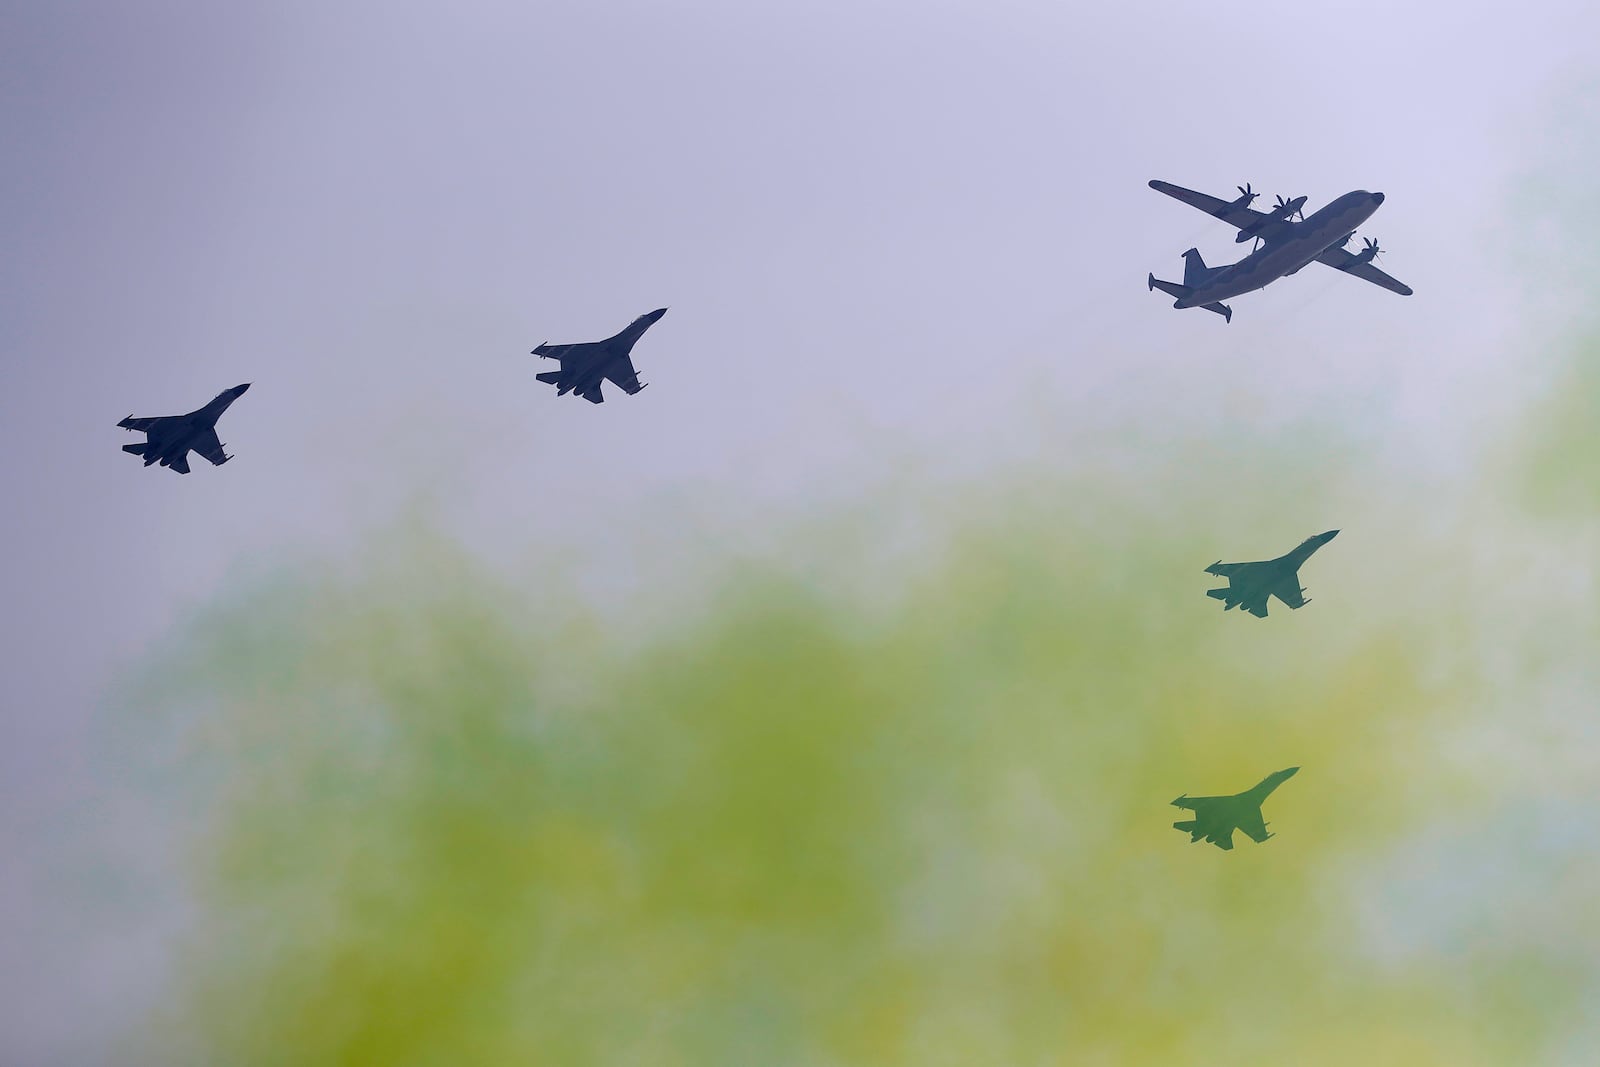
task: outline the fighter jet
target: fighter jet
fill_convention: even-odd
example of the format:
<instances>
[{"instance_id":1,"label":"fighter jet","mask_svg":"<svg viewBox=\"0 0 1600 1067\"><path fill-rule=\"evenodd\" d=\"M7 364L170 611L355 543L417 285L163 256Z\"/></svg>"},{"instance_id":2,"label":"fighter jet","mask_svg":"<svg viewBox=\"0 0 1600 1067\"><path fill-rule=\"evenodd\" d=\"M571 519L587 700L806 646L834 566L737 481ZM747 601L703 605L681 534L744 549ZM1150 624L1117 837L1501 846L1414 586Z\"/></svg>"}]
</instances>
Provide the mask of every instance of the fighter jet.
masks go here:
<instances>
[{"instance_id":1,"label":"fighter jet","mask_svg":"<svg viewBox=\"0 0 1600 1067\"><path fill-rule=\"evenodd\" d=\"M1241 195L1230 202L1153 179L1148 186L1238 227L1237 243L1252 239L1259 243L1244 259L1226 266L1208 267L1195 247L1185 252L1185 275L1182 284L1158 280L1151 272L1147 285L1177 298L1174 308L1204 307L1231 322L1231 308L1220 301L1259 289L1278 279L1293 274L1312 261L1328 265L1402 295L1411 295L1413 290L1374 266L1372 261L1383 251L1374 239L1365 239L1361 252L1353 253L1345 249L1356 229L1368 219L1384 201L1384 194L1358 190L1346 193L1306 218L1302 212L1306 196L1286 200L1280 195L1273 211L1265 212L1249 207L1257 195L1248 185L1237 187Z\"/></svg>"},{"instance_id":2,"label":"fighter jet","mask_svg":"<svg viewBox=\"0 0 1600 1067\"><path fill-rule=\"evenodd\" d=\"M1267 832L1261 809L1264 800L1283 782L1297 773L1299 767L1291 767L1271 774L1249 790L1231 796L1190 798L1185 794L1171 802L1173 806L1192 810L1195 817L1191 820L1175 822L1172 827L1191 834L1191 843L1204 839L1224 850L1233 849L1233 833L1236 828L1257 843L1261 843L1276 835Z\"/></svg>"},{"instance_id":3,"label":"fighter jet","mask_svg":"<svg viewBox=\"0 0 1600 1067\"><path fill-rule=\"evenodd\" d=\"M662 317L668 309L662 308L640 316L616 335L598 342L555 345L544 343L532 350L532 354L559 361L561 370L536 374L537 380L555 385L560 396L572 391L594 404L602 403L601 380L607 378L631 396L646 386L639 381L630 357L631 349L645 331Z\"/></svg>"},{"instance_id":4,"label":"fighter jet","mask_svg":"<svg viewBox=\"0 0 1600 1067\"><path fill-rule=\"evenodd\" d=\"M1291 609L1297 609L1310 601L1304 598L1305 589L1299 585L1298 570L1313 553L1337 535L1340 531L1332 530L1307 539L1289 553L1268 561L1236 563L1224 563L1220 560L1205 569L1206 573L1229 578L1229 587L1207 590L1207 596L1224 601L1226 611L1238 606L1258 617L1267 617L1268 596L1276 596Z\"/></svg>"},{"instance_id":5,"label":"fighter jet","mask_svg":"<svg viewBox=\"0 0 1600 1067\"><path fill-rule=\"evenodd\" d=\"M224 391L204 406L185 415L161 417L136 418L131 415L118 423L121 428L147 433L147 442L123 445L123 451L143 457L145 467L156 462L181 474L189 474L188 453L193 450L214 465L220 465L233 457L225 454L215 431L216 422L223 412L251 386L245 383Z\"/></svg>"}]
</instances>

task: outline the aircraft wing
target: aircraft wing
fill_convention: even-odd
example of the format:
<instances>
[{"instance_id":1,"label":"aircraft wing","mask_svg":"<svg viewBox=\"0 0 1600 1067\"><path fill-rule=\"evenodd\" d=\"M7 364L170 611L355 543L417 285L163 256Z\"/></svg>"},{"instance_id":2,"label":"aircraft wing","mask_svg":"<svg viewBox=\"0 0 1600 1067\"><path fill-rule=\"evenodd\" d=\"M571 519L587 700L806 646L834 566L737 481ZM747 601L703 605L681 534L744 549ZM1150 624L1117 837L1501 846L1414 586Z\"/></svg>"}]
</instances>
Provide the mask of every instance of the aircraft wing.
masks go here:
<instances>
[{"instance_id":1,"label":"aircraft wing","mask_svg":"<svg viewBox=\"0 0 1600 1067\"><path fill-rule=\"evenodd\" d=\"M159 430L163 424L176 421L178 417L174 416L162 417L148 417L136 418L131 416L120 421L117 425L122 428L134 431L149 433Z\"/></svg>"},{"instance_id":2,"label":"aircraft wing","mask_svg":"<svg viewBox=\"0 0 1600 1067\"><path fill-rule=\"evenodd\" d=\"M1230 578L1230 583L1235 578L1242 578L1247 577L1250 571L1264 565L1266 561L1226 563L1220 561L1204 569L1206 573Z\"/></svg>"},{"instance_id":3,"label":"aircraft wing","mask_svg":"<svg viewBox=\"0 0 1600 1067\"><path fill-rule=\"evenodd\" d=\"M1327 249L1317 257L1317 261L1373 283L1400 295L1408 296L1413 294L1413 290L1367 261L1341 247L1335 246Z\"/></svg>"},{"instance_id":4,"label":"aircraft wing","mask_svg":"<svg viewBox=\"0 0 1600 1067\"><path fill-rule=\"evenodd\" d=\"M1297 576L1292 576L1272 590L1272 595L1276 596L1291 609L1298 609L1305 603Z\"/></svg>"},{"instance_id":5,"label":"aircraft wing","mask_svg":"<svg viewBox=\"0 0 1600 1067\"><path fill-rule=\"evenodd\" d=\"M197 434L191 449L213 465L221 465L229 458L224 452L220 441L214 429Z\"/></svg>"},{"instance_id":6,"label":"aircraft wing","mask_svg":"<svg viewBox=\"0 0 1600 1067\"><path fill-rule=\"evenodd\" d=\"M560 362L585 353L585 351L597 347L595 342L556 345L542 344L530 352L545 358L551 358Z\"/></svg>"},{"instance_id":7,"label":"aircraft wing","mask_svg":"<svg viewBox=\"0 0 1600 1067\"><path fill-rule=\"evenodd\" d=\"M1246 229L1267 221L1271 218L1267 213L1158 180L1152 180L1148 184L1153 189L1205 212L1239 229Z\"/></svg>"},{"instance_id":8,"label":"aircraft wing","mask_svg":"<svg viewBox=\"0 0 1600 1067\"><path fill-rule=\"evenodd\" d=\"M1247 812L1241 813L1238 817L1236 825L1239 830L1258 843L1264 842L1271 835L1267 833L1266 827L1259 806Z\"/></svg>"},{"instance_id":9,"label":"aircraft wing","mask_svg":"<svg viewBox=\"0 0 1600 1067\"><path fill-rule=\"evenodd\" d=\"M623 356L612 361L607 367L604 376L628 394L635 394L643 388L643 384L639 382L636 371L631 362L630 358Z\"/></svg>"}]
</instances>

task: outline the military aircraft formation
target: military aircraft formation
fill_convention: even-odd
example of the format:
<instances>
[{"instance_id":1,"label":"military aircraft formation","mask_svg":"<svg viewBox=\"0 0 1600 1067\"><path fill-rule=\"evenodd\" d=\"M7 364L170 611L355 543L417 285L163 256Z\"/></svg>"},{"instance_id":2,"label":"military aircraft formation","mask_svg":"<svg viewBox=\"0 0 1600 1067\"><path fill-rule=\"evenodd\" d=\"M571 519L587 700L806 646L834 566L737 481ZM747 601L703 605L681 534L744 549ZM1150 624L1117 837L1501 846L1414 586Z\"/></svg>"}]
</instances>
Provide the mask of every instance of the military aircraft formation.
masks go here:
<instances>
[{"instance_id":1,"label":"military aircraft formation","mask_svg":"<svg viewBox=\"0 0 1600 1067\"><path fill-rule=\"evenodd\" d=\"M1374 239L1365 239L1362 251L1351 253L1345 246L1384 201L1384 194L1357 190L1342 195L1308 217L1302 213L1307 197L1278 198L1271 212L1252 208L1257 195L1247 182L1234 200L1225 200L1153 179L1148 186L1237 227L1236 243L1254 240L1252 251L1234 264L1209 268L1196 248L1184 252L1185 270L1182 284L1148 277L1148 288L1176 297L1174 308L1202 307L1231 321L1232 309L1223 301L1264 287L1317 261L1405 296L1413 291L1372 264L1381 250ZM553 345L543 342L530 353L557 362L559 369L535 374L537 381L555 386L559 397L572 392L593 404L604 403L601 382L609 381L631 396L643 389L630 355L637 342L668 310L663 307L640 316L619 332L600 341ZM224 391L207 404L184 415L122 419L117 426L146 434L146 441L122 446L124 451L186 475L190 470L188 456L191 450L215 466L229 461L215 430L218 419L250 386L246 383ZM1340 532L1333 530L1308 538L1289 553L1267 561L1212 564L1205 572L1228 579L1228 587L1208 590L1207 596L1224 602L1224 611L1237 607L1258 617L1267 617L1270 596L1295 610L1307 603L1297 572L1313 553ZM1194 818L1172 824L1196 842L1202 839L1231 851L1235 828L1258 843L1270 839L1260 809L1267 796L1300 769L1294 767L1272 773L1251 789L1230 796L1177 798L1171 804L1193 811Z\"/></svg>"}]
</instances>

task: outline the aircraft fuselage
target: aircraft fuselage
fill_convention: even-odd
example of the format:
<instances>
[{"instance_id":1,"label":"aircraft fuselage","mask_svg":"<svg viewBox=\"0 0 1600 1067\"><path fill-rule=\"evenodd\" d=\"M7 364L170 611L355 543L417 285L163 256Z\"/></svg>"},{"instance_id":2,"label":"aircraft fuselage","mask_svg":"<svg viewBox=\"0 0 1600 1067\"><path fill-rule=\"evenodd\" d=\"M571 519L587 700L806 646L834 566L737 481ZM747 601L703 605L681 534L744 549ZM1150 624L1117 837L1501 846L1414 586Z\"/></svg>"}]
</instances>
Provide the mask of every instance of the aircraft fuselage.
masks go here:
<instances>
[{"instance_id":1,"label":"aircraft fuselage","mask_svg":"<svg viewBox=\"0 0 1600 1067\"><path fill-rule=\"evenodd\" d=\"M1176 301L1174 307L1185 308L1206 305L1259 289L1310 264L1328 248L1342 243L1374 213L1384 200L1384 194L1355 190L1336 199L1284 232L1264 240L1260 248L1236 263L1218 269L1187 295Z\"/></svg>"}]
</instances>

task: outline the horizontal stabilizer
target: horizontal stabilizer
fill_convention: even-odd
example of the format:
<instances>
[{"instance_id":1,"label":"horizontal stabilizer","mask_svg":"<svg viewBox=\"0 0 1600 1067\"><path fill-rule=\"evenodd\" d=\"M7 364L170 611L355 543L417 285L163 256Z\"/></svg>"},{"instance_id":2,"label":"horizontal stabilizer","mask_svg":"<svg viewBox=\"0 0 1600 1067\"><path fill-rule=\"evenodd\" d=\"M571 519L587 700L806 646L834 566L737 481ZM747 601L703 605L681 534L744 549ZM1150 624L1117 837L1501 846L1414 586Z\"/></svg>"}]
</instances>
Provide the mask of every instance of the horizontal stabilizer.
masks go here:
<instances>
[{"instance_id":1,"label":"horizontal stabilizer","mask_svg":"<svg viewBox=\"0 0 1600 1067\"><path fill-rule=\"evenodd\" d=\"M1191 290L1183 285L1158 279L1151 273L1148 278L1148 287L1152 290L1159 289L1167 294L1181 299L1189 295Z\"/></svg>"},{"instance_id":2,"label":"horizontal stabilizer","mask_svg":"<svg viewBox=\"0 0 1600 1067\"><path fill-rule=\"evenodd\" d=\"M1226 322L1231 322L1231 308L1228 306L1219 302L1213 302L1201 306L1205 309L1224 316Z\"/></svg>"},{"instance_id":3,"label":"horizontal stabilizer","mask_svg":"<svg viewBox=\"0 0 1600 1067\"><path fill-rule=\"evenodd\" d=\"M560 371L552 371L538 373L535 378L541 382L554 385L558 385L562 375Z\"/></svg>"},{"instance_id":4,"label":"horizontal stabilizer","mask_svg":"<svg viewBox=\"0 0 1600 1067\"><path fill-rule=\"evenodd\" d=\"M1211 589L1206 592L1206 596L1220 600L1226 600L1229 592L1229 589Z\"/></svg>"},{"instance_id":5,"label":"horizontal stabilizer","mask_svg":"<svg viewBox=\"0 0 1600 1067\"><path fill-rule=\"evenodd\" d=\"M141 442L122 446L122 451L136 455L143 455L148 446L148 442Z\"/></svg>"}]
</instances>

